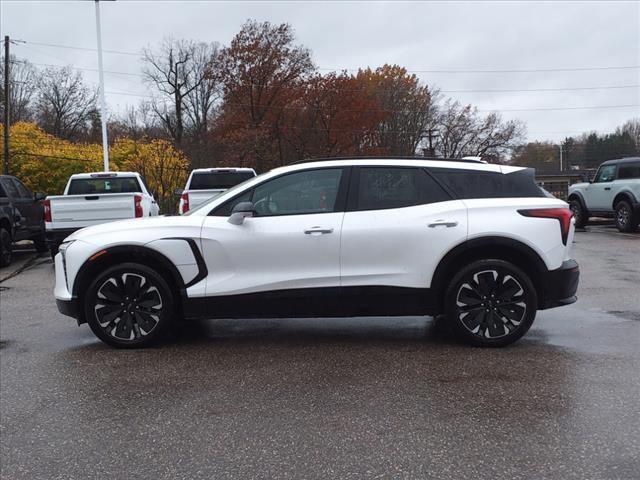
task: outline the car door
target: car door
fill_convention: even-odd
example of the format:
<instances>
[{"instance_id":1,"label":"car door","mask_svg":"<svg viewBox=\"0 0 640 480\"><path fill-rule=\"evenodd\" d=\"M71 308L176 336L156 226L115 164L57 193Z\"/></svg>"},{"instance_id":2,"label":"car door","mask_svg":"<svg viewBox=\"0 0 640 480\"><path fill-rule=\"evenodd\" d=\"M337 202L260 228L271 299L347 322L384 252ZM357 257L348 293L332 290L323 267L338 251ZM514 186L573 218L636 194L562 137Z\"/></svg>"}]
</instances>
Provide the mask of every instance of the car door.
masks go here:
<instances>
[{"instance_id":1,"label":"car door","mask_svg":"<svg viewBox=\"0 0 640 480\"><path fill-rule=\"evenodd\" d=\"M587 209L591 211L603 211L612 210L612 203L613 197L612 188L612 184L616 177L617 166L613 164L611 165L605 165L601 166L597 173L593 183L587 187L587 194L585 200L587 204Z\"/></svg>"},{"instance_id":2,"label":"car door","mask_svg":"<svg viewBox=\"0 0 640 480\"><path fill-rule=\"evenodd\" d=\"M343 224L341 244L341 284L347 293L349 287L395 287L394 292L403 289L425 289L429 287L437 264L446 252L467 238L467 210L462 200L454 200L431 176L425 169L414 167L376 167L354 168L348 202Z\"/></svg>"},{"instance_id":3,"label":"car door","mask_svg":"<svg viewBox=\"0 0 640 480\"><path fill-rule=\"evenodd\" d=\"M15 203L22 217L22 221L30 232L36 232L41 228L43 221L43 214L41 205L36 201L32 192L19 180L14 178L12 179L15 184L19 194L19 200Z\"/></svg>"},{"instance_id":4,"label":"car door","mask_svg":"<svg viewBox=\"0 0 640 480\"><path fill-rule=\"evenodd\" d=\"M208 269L206 295L211 298L211 316L224 315L219 312L229 306L231 315L279 314L288 309L293 314L303 314L295 309L306 305L293 302L291 297L313 299L319 291L337 293L340 281L339 250L349 168L320 168L291 172L269 179L238 195L212 212L204 221L201 235L203 253ZM235 225L228 222L232 207L240 201L253 201L256 210L253 217L245 218L242 224ZM220 297L248 295L247 301L237 300L231 306Z\"/></svg>"}]
</instances>

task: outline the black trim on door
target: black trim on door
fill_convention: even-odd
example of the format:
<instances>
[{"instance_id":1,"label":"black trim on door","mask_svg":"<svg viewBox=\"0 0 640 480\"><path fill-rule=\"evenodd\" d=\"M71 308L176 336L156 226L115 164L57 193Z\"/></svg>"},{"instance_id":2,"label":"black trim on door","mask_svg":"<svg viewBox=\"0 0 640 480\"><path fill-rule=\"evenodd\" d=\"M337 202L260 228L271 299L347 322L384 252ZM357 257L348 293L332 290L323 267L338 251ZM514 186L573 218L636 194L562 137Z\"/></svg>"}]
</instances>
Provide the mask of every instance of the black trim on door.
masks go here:
<instances>
[{"instance_id":1,"label":"black trim on door","mask_svg":"<svg viewBox=\"0 0 640 480\"><path fill-rule=\"evenodd\" d=\"M159 240L182 240L188 243L192 252L198 268L198 274L190 281L184 285L185 289L190 287L196 284L205 278L208 274L208 270L206 266L206 263L199 249L195 240L191 238L183 237L166 237Z\"/></svg>"}]
</instances>

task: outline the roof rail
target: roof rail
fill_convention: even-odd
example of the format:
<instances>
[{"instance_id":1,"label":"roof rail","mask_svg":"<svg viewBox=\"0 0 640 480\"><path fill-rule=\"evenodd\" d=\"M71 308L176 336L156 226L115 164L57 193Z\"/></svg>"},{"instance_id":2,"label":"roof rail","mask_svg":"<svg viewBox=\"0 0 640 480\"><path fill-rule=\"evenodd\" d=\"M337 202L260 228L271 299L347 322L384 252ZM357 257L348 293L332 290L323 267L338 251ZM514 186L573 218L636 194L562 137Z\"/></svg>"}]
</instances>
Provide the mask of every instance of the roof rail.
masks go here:
<instances>
[{"instance_id":1,"label":"roof rail","mask_svg":"<svg viewBox=\"0 0 640 480\"><path fill-rule=\"evenodd\" d=\"M344 157L329 157L313 158L296 161L289 164L290 165L294 165L308 163L347 160L419 160L442 161L448 161L468 163L488 163L485 161L477 159L481 157L450 158L441 158L417 156L348 156Z\"/></svg>"}]
</instances>

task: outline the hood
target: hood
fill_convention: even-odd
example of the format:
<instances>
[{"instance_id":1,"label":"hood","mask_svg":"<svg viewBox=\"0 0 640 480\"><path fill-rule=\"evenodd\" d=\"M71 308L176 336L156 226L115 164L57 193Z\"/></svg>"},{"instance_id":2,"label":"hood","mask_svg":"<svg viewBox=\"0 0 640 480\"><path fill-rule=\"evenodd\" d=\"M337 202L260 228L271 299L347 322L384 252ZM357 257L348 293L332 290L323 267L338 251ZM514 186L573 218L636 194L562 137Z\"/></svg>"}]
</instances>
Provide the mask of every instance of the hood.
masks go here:
<instances>
[{"instance_id":1,"label":"hood","mask_svg":"<svg viewBox=\"0 0 640 480\"><path fill-rule=\"evenodd\" d=\"M587 182L582 182L580 183L576 183L569 186L569 189L581 189L585 188L591 184Z\"/></svg>"},{"instance_id":2,"label":"hood","mask_svg":"<svg viewBox=\"0 0 640 480\"><path fill-rule=\"evenodd\" d=\"M64 241L77 240L91 241L88 238L101 235L121 233L127 235L136 231L180 225L193 225L194 219L190 217L180 216L152 216L154 217L137 218L108 222L83 228L74 232L69 236Z\"/></svg>"}]
</instances>

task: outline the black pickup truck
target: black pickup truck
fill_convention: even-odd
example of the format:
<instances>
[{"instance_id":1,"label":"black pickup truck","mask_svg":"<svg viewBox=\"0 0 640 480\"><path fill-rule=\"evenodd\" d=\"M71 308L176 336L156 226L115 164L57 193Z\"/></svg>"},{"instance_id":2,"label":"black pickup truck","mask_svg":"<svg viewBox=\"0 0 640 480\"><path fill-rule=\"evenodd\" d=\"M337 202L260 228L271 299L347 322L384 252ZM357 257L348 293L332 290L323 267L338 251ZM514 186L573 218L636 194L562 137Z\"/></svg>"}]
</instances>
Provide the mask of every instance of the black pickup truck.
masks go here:
<instances>
[{"instance_id":1,"label":"black pickup truck","mask_svg":"<svg viewBox=\"0 0 640 480\"><path fill-rule=\"evenodd\" d=\"M46 251L44 220L42 201L46 196L41 193L33 194L22 182L13 176L5 175L0 175L0 266L4 267L11 263L13 243L22 240L32 240L37 251L42 252Z\"/></svg>"}]
</instances>

